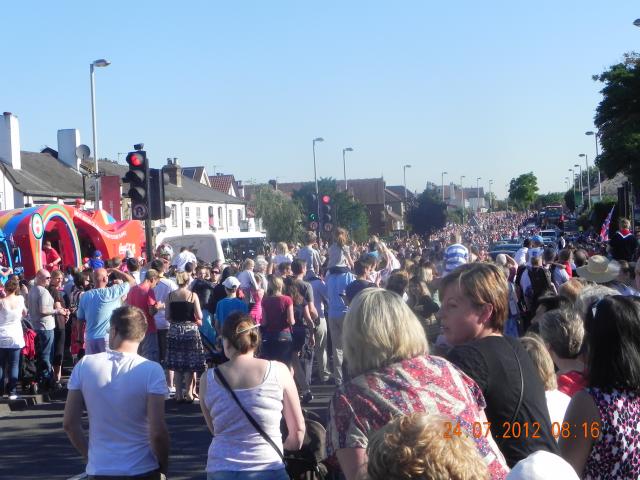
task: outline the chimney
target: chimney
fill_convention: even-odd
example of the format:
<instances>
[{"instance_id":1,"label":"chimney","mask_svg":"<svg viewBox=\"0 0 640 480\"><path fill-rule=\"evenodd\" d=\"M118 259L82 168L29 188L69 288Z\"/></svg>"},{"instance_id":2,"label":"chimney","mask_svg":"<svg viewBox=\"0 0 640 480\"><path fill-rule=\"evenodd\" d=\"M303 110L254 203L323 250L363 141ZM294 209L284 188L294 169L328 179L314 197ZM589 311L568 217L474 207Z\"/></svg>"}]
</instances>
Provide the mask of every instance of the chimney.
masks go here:
<instances>
[{"instance_id":1,"label":"chimney","mask_svg":"<svg viewBox=\"0 0 640 480\"><path fill-rule=\"evenodd\" d=\"M76 149L80 144L80 135L78 129L62 129L57 131L58 149L58 159L70 167L79 172L80 160L76 154Z\"/></svg>"},{"instance_id":2,"label":"chimney","mask_svg":"<svg viewBox=\"0 0 640 480\"><path fill-rule=\"evenodd\" d=\"M178 163L177 158L167 158L167 165L163 166L163 171L167 174L170 183L178 187L182 187L182 169Z\"/></svg>"},{"instance_id":3,"label":"chimney","mask_svg":"<svg viewBox=\"0 0 640 480\"><path fill-rule=\"evenodd\" d=\"M241 180L237 180L236 183L238 191L238 195L240 198L244 198L245 196L245 189L243 184Z\"/></svg>"},{"instance_id":4,"label":"chimney","mask_svg":"<svg viewBox=\"0 0 640 480\"><path fill-rule=\"evenodd\" d=\"M19 124L17 117L9 112L4 112L0 120L0 160L9 165L14 169L19 170L21 169L21 156L20 147Z\"/></svg>"},{"instance_id":5,"label":"chimney","mask_svg":"<svg viewBox=\"0 0 640 480\"><path fill-rule=\"evenodd\" d=\"M456 190L455 186L452 181L449 185L449 200L453 202L456 198Z\"/></svg>"}]
</instances>

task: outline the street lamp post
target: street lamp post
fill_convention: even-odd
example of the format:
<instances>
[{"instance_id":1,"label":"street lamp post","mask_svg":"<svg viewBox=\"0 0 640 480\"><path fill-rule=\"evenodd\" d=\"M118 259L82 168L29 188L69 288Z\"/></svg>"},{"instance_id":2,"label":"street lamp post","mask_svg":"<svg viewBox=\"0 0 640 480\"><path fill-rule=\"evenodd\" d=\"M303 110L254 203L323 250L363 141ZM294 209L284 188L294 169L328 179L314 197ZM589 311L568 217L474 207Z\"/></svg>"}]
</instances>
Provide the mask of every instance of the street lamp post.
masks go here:
<instances>
[{"instance_id":1,"label":"street lamp post","mask_svg":"<svg viewBox=\"0 0 640 480\"><path fill-rule=\"evenodd\" d=\"M491 178L489 181L489 210L492 211L492 187L493 181Z\"/></svg>"},{"instance_id":2,"label":"street lamp post","mask_svg":"<svg viewBox=\"0 0 640 480\"><path fill-rule=\"evenodd\" d=\"M569 188L569 177L565 177L565 185L567 190L569 190L570 186Z\"/></svg>"},{"instance_id":3,"label":"street lamp post","mask_svg":"<svg viewBox=\"0 0 640 480\"><path fill-rule=\"evenodd\" d=\"M462 218L462 223L464 226L465 216L465 207L464 194L463 179L467 177L463 175L461 175L460 180L461 198Z\"/></svg>"},{"instance_id":4,"label":"street lamp post","mask_svg":"<svg viewBox=\"0 0 640 480\"><path fill-rule=\"evenodd\" d=\"M586 131L584 135L593 135L595 140L596 155L594 161L594 166L596 163L599 155L598 140L599 132L590 131ZM597 168L598 172L598 176L599 198L600 203L602 200L602 189L601 180L600 169L599 167Z\"/></svg>"},{"instance_id":5,"label":"street lamp post","mask_svg":"<svg viewBox=\"0 0 640 480\"><path fill-rule=\"evenodd\" d=\"M349 147L345 147L347 148L343 148L342 152L343 158L343 166L344 178L345 192L347 192L348 182L347 184L346 164L346 158L345 156L346 152L353 152L353 148Z\"/></svg>"},{"instance_id":6,"label":"street lamp post","mask_svg":"<svg viewBox=\"0 0 640 480\"><path fill-rule=\"evenodd\" d=\"M403 169L404 189L404 197L405 203L406 205L407 197L406 176L406 169L412 167L412 165L408 164L404 165L403 164Z\"/></svg>"},{"instance_id":7,"label":"street lamp post","mask_svg":"<svg viewBox=\"0 0 640 480\"><path fill-rule=\"evenodd\" d=\"M313 139L313 154L314 176L315 187L316 199L316 213L318 221L318 240L320 243L320 207L319 190L317 174L317 169L315 149L315 144L318 142L322 142L325 140L321 137L316 137L318 138Z\"/></svg>"},{"instance_id":8,"label":"street lamp post","mask_svg":"<svg viewBox=\"0 0 640 480\"><path fill-rule=\"evenodd\" d=\"M443 203L445 202L444 183L444 176L448 174L448 172L444 171L441 174L441 181L442 195L442 199Z\"/></svg>"},{"instance_id":9,"label":"street lamp post","mask_svg":"<svg viewBox=\"0 0 640 480\"><path fill-rule=\"evenodd\" d=\"M592 205L591 196L590 173L589 171L588 154L579 154L579 157L585 157L586 170L587 174L587 183L588 201L588 205L590 209Z\"/></svg>"},{"instance_id":10,"label":"street lamp post","mask_svg":"<svg viewBox=\"0 0 640 480\"><path fill-rule=\"evenodd\" d=\"M584 194L582 176L581 164L574 164L574 167L578 167L579 169L579 182L578 180L581 196L581 206L584 206Z\"/></svg>"},{"instance_id":11,"label":"street lamp post","mask_svg":"<svg viewBox=\"0 0 640 480\"><path fill-rule=\"evenodd\" d=\"M571 180L573 188L573 192L574 206L575 208L575 192L576 188L575 183L575 176L574 169L570 168L569 167L568 171L571 172Z\"/></svg>"},{"instance_id":12,"label":"street lamp post","mask_svg":"<svg viewBox=\"0 0 640 480\"><path fill-rule=\"evenodd\" d=\"M96 210L100 208L100 182L98 174L99 173L98 148L97 134L96 117L95 86L95 67L106 67L110 65L110 61L103 59L98 59L90 64L90 74L91 96L92 120L93 152L94 157L95 191L95 205L94 207Z\"/></svg>"},{"instance_id":13,"label":"street lamp post","mask_svg":"<svg viewBox=\"0 0 640 480\"><path fill-rule=\"evenodd\" d=\"M477 197L476 195L477 202L477 206L476 211L479 212L480 210L480 205L479 186L479 180L483 179L481 178L483 177L477 177Z\"/></svg>"}]
</instances>

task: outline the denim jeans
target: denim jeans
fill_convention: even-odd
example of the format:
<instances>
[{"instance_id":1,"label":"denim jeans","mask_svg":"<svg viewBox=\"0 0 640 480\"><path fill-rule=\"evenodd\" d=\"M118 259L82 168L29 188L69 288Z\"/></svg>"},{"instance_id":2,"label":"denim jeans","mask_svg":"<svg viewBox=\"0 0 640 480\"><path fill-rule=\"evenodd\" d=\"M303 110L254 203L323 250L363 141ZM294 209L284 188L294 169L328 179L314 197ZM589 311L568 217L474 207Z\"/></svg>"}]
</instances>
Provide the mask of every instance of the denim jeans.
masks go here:
<instances>
[{"instance_id":1,"label":"denim jeans","mask_svg":"<svg viewBox=\"0 0 640 480\"><path fill-rule=\"evenodd\" d=\"M263 341L260 353L261 358L279 361L286 364L287 366L291 366L292 360L292 336L287 330L282 332L264 332L262 337Z\"/></svg>"},{"instance_id":2,"label":"denim jeans","mask_svg":"<svg viewBox=\"0 0 640 480\"><path fill-rule=\"evenodd\" d=\"M53 351L54 343L54 329L50 330L38 330L37 333L38 351L39 367L41 370L41 378L49 381L52 377L52 368L54 349Z\"/></svg>"},{"instance_id":3,"label":"denim jeans","mask_svg":"<svg viewBox=\"0 0 640 480\"><path fill-rule=\"evenodd\" d=\"M0 394L4 386L5 376L8 376L8 381L7 392L9 395L16 394L16 389L18 381L19 373L20 348L0 348Z\"/></svg>"},{"instance_id":4,"label":"denim jeans","mask_svg":"<svg viewBox=\"0 0 640 480\"><path fill-rule=\"evenodd\" d=\"M138 354L151 361L160 362L160 357L158 340L158 336L157 332L147 332L144 338L140 344L138 350Z\"/></svg>"},{"instance_id":5,"label":"denim jeans","mask_svg":"<svg viewBox=\"0 0 640 480\"><path fill-rule=\"evenodd\" d=\"M229 471L207 472L207 480L289 480L289 476L284 468L276 470L248 471Z\"/></svg>"}]
</instances>

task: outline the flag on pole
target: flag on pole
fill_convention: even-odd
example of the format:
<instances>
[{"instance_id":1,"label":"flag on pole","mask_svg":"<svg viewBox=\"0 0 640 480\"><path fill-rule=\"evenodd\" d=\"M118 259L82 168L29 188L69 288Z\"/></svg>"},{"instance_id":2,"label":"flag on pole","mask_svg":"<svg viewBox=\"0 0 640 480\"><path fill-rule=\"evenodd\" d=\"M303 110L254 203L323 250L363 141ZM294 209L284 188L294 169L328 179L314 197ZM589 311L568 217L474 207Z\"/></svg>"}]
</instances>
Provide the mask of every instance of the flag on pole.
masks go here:
<instances>
[{"instance_id":1,"label":"flag on pole","mask_svg":"<svg viewBox=\"0 0 640 480\"><path fill-rule=\"evenodd\" d=\"M606 218L601 228L600 235L600 241L605 242L609 241L609 230L611 219L615 206L614 204L614 206L609 213Z\"/></svg>"}]
</instances>

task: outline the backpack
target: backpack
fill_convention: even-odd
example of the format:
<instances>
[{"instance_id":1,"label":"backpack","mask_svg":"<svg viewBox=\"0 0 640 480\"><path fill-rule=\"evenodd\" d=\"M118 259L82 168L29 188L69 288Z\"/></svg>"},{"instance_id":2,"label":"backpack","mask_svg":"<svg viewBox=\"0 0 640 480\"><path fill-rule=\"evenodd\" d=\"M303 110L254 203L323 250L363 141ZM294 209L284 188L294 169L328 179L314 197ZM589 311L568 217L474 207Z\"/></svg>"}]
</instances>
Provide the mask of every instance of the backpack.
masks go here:
<instances>
[{"instance_id":1,"label":"backpack","mask_svg":"<svg viewBox=\"0 0 640 480\"><path fill-rule=\"evenodd\" d=\"M525 296L530 314L535 314L538 304L538 299L547 294L556 294L557 292L551 278L551 272L547 269L543 267L528 267L527 269L529 276L531 287L525 292Z\"/></svg>"}]
</instances>

